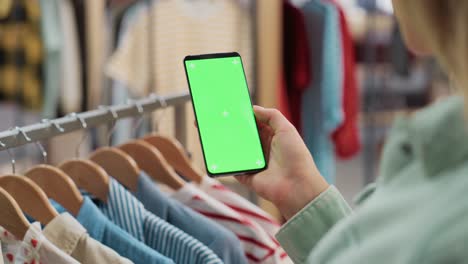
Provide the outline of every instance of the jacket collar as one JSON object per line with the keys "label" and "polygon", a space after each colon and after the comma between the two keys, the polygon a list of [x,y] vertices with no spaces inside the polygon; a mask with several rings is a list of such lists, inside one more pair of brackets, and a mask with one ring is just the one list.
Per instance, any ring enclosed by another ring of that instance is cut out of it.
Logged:
{"label": "jacket collar", "polygon": [[453,97],[436,104],[427,110],[416,114],[409,124],[409,135],[411,144],[413,144],[416,156],[420,158],[422,162],[424,170],[428,176],[434,176],[446,169],[451,168],[463,162],[468,156],[468,123],[464,111],[464,103],[462,97]]}
{"label": "jacket collar", "polygon": [[[421,162],[423,172],[425,176],[433,176],[440,175],[442,171],[456,166],[468,158],[468,120],[464,112],[464,105],[463,98],[458,96],[454,96],[436,103],[422,111],[418,112],[409,118],[404,118],[397,121],[394,127],[392,135],[389,141],[388,152],[383,161],[383,177],[387,178],[396,173],[394,169],[401,168],[404,164],[404,160],[408,160],[406,156],[410,155],[417,161]],[[396,145],[400,149],[395,149]],[[395,163],[400,163],[396,167]]]}

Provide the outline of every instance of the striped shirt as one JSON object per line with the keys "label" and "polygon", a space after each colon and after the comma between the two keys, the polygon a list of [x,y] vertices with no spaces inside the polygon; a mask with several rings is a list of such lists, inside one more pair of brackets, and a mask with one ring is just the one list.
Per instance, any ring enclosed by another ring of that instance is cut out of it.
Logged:
{"label": "striped shirt", "polygon": [[110,220],[136,238],[163,255],[172,259],[178,264],[187,263],[213,264],[222,262],[213,251],[194,238],[149,212],[144,207],[136,198],[114,179],[111,179],[108,199],[107,203],[98,202],[98,207]]}
{"label": "striped shirt", "polygon": [[[280,228],[280,224],[275,219],[260,208],[243,197],[230,190],[218,181],[207,176],[205,176],[199,186],[199,188],[212,197],[226,205],[244,217],[260,225],[268,234],[275,243],[279,246],[279,243],[275,237]],[[283,262],[281,263],[291,263],[291,261],[282,248],[278,248],[278,252]]]}
{"label": "striped shirt", "polygon": [[262,263],[282,263],[279,252],[280,248],[271,238],[269,234],[257,223],[243,216],[234,210],[206,194],[195,186],[191,184],[186,184],[185,186],[173,194],[174,198],[209,218],[212,219],[225,227],[235,233],[242,243],[246,256],[251,264]]}

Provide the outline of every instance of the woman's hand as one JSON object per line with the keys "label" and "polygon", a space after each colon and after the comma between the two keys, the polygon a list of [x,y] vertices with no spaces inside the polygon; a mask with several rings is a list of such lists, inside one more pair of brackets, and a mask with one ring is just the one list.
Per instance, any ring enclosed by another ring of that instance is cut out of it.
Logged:
{"label": "woman's hand", "polygon": [[255,113],[263,146],[268,159],[268,169],[257,174],[253,175],[245,175],[236,177],[239,181],[252,189],[262,197],[270,201],[275,204],[286,219],[290,219],[294,215],[321,193],[328,188],[328,184],[318,171],[311,155],[294,126],[276,109],[268,109],[258,106],[254,106]]}

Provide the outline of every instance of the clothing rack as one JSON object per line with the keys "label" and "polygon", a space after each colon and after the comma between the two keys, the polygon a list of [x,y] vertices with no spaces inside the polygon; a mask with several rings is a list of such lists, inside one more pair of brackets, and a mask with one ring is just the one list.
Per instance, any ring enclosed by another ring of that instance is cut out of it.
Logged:
{"label": "clothing rack", "polygon": [[129,101],[127,104],[108,106],[103,106],[98,109],[80,113],[73,113],[63,117],[51,120],[43,120],[42,122],[1,132],[0,133],[0,151],[1,151],[42,140],[79,130],[115,122],[119,119],[136,116],[143,116],[147,113],[168,107],[175,107],[175,124],[176,138],[184,145],[186,145],[186,118],[185,105],[191,98],[189,92],[165,96],[152,95],[142,99]]}

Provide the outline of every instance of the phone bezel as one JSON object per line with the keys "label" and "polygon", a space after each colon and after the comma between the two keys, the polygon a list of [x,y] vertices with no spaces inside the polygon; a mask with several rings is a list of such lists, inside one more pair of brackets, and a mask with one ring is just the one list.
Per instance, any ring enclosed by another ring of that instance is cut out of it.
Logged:
{"label": "phone bezel", "polygon": [[[249,88],[247,80],[245,73],[244,65],[240,54],[236,52],[230,52],[228,53],[215,53],[211,54],[191,55],[186,56],[183,61],[185,73],[187,81],[192,102],[192,106],[197,124],[198,122],[198,118],[193,99],[192,89],[187,71],[186,62],[192,60],[196,60],[211,59],[220,58],[239,57],[240,59],[247,88],[249,97],[250,104],[255,118],[255,114],[253,112],[253,106]],[[257,123],[256,124],[257,135],[261,145],[264,162],[264,166],[261,168],[249,170],[244,170],[228,172],[214,173],[210,172],[207,162],[201,134],[200,129],[197,125],[198,134],[203,154],[204,160],[205,165],[207,173],[210,177],[216,177],[232,175],[237,175],[252,174],[260,172],[268,168],[268,163],[266,155],[261,140]]]}

